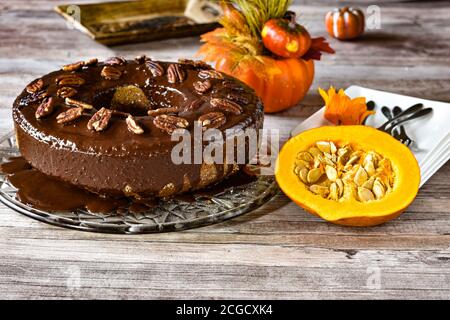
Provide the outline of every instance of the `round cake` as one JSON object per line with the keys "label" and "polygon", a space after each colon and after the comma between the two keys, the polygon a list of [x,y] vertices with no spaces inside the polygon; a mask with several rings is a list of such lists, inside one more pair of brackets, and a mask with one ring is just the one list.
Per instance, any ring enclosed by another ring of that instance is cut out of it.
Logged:
{"label": "round cake", "polygon": [[241,82],[215,70],[201,61],[181,60],[177,63],[161,62],[141,56],[130,61],[116,56],[101,63],[94,59],[71,64],[31,82],[14,102],[13,115],[18,146],[23,157],[36,169],[47,175],[100,194],[118,196],[147,197],[164,197],[208,186],[221,180],[240,169],[234,159],[227,159],[226,163],[174,163],[171,157],[172,150],[179,141],[172,141],[172,133],[179,128],[192,133],[192,143],[194,143],[194,123],[202,125],[202,130],[216,128],[225,136],[225,129],[261,129],[263,121],[263,105],[253,90]]}

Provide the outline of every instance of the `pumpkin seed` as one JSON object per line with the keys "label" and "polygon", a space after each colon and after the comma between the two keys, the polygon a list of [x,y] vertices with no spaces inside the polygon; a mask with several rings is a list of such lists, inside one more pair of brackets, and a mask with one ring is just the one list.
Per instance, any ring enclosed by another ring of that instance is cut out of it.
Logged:
{"label": "pumpkin seed", "polygon": [[317,185],[314,184],[309,187],[309,190],[314,193],[323,196],[321,197],[326,197],[329,193],[329,189],[326,187],[321,186]]}
{"label": "pumpkin seed", "polygon": [[360,201],[365,202],[375,200],[375,196],[374,195],[370,190],[363,187],[358,187],[358,196],[360,200]]}
{"label": "pumpkin seed", "polygon": [[372,190],[376,198],[376,199],[380,199],[384,197],[386,192],[384,187],[379,180],[375,180],[373,184],[373,186]]}
{"label": "pumpkin seed", "polygon": [[314,183],[318,181],[321,177],[323,174],[323,170],[320,168],[315,168],[311,170],[308,173],[307,177],[307,181],[310,183]]}
{"label": "pumpkin seed", "polygon": [[338,192],[339,192],[338,194],[339,198],[342,197],[344,190],[344,185],[341,179],[336,179],[336,182],[335,182],[338,188]]}
{"label": "pumpkin seed", "polygon": [[390,161],[373,151],[364,152],[360,150],[353,150],[349,144],[339,145],[330,141],[317,141],[315,145],[311,147],[306,151],[302,151],[297,154],[294,171],[299,177],[301,181],[309,186],[310,191],[323,197],[332,200],[337,201],[342,198],[347,199],[354,199],[363,202],[370,201],[383,198],[391,189],[395,179],[392,169]]}
{"label": "pumpkin seed", "polygon": [[300,170],[299,175],[300,179],[305,183],[309,182],[308,181],[307,178],[309,170],[305,168],[304,168]]}
{"label": "pumpkin seed", "polygon": [[335,166],[333,165],[335,165],[330,159],[325,156],[319,155],[317,158],[320,162],[321,163],[325,165]]}
{"label": "pumpkin seed", "polygon": [[322,152],[330,153],[331,149],[330,143],[325,141],[317,141],[316,144],[317,148]]}
{"label": "pumpkin seed", "polygon": [[354,179],[354,183],[355,181],[356,185],[361,186],[364,182],[368,180],[368,176],[367,173],[364,168],[360,167],[356,173]]}
{"label": "pumpkin seed", "polygon": [[335,144],[334,143],[330,141],[329,143],[330,145],[330,151],[333,155],[334,154],[337,152],[337,148]]}
{"label": "pumpkin seed", "polygon": [[369,176],[375,175],[376,171],[373,161],[368,161],[364,166],[364,168]]}
{"label": "pumpkin seed", "polygon": [[362,187],[366,188],[370,190],[373,188],[374,180],[375,180],[374,178],[370,178],[370,179],[363,183],[362,186]]}
{"label": "pumpkin seed", "polygon": [[310,167],[310,163],[306,162],[305,160],[299,159],[295,161],[296,166],[297,166],[301,168],[308,168]]}
{"label": "pumpkin seed", "polygon": [[306,151],[302,151],[304,152],[300,152],[297,156],[297,159],[300,159],[305,161],[309,163],[313,162],[314,161],[314,157],[308,152]]}
{"label": "pumpkin seed", "polygon": [[339,192],[338,187],[336,183],[332,183],[329,188],[329,198],[333,200],[338,200],[339,198]]}
{"label": "pumpkin seed", "polygon": [[334,181],[337,179],[338,175],[337,170],[333,167],[329,165],[326,165],[325,170],[326,175],[329,180]]}
{"label": "pumpkin seed", "polygon": [[312,147],[308,150],[309,152],[313,157],[318,157],[316,156],[321,155],[321,151],[317,148],[316,147]]}

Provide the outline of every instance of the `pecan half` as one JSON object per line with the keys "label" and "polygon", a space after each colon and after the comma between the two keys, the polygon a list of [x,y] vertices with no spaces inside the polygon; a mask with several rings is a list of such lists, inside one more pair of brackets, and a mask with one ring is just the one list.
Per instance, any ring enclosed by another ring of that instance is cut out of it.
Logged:
{"label": "pecan half", "polygon": [[228,94],[227,95],[227,99],[235,102],[241,105],[246,105],[250,102],[248,100],[245,96],[238,94],[234,93],[230,93]]}
{"label": "pecan half", "polygon": [[185,59],[180,58],[179,60],[178,58],[178,62],[182,64],[185,64],[194,66],[195,68],[204,69],[212,69],[212,67],[207,63],[201,60],[197,60]]}
{"label": "pecan half", "polygon": [[98,132],[106,129],[108,125],[112,115],[112,111],[108,109],[104,108],[102,108],[96,112],[91,118],[88,122],[87,127],[89,130],[93,130]]}
{"label": "pecan half", "polygon": [[43,90],[36,92],[28,95],[23,98],[20,99],[19,104],[21,106],[25,106],[29,104],[37,102],[42,100],[48,96],[48,92],[46,90]]}
{"label": "pecan half", "polygon": [[204,100],[201,98],[194,100],[189,103],[184,107],[184,111],[193,111],[197,109],[203,104]]}
{"label": "pecan half", "polygon": [[137,62],[140,63],[144,63],[147,59],[148,58],[144,55],[140,55],[138,56],[137,56],[133,59]]}
{"label": "pecan half", "polygon": [[230,89],[234,91],[244,91],[244,87],[233,81],[227,80],[226,80],[222,82],[223,87]]}
{"label": "pecan half", "polygon": [[226,112],[232,113],[238,115],[242,113],[243,111],[242,107],[238,104],[237,103],[227,99],[217,98],[212,98],[210,102],[211,106],[220,110]]}
{"label": "pecan half", "polygon": [[162,65],[155,61],[151,60],[147,60],[145,63],[146,67],[147,67],[154,77],[162,76],[164,73],[164,69],[162,66]]}
{"label": "pecan half", "polygon": [[92,109],[93,107],[93,106],[87,103],[77,100],[70,98],[65,98],[65,103],[70,106],[77,107],[79,107],[83,109]]}
{"label": "pecan half", "polygon": [[107,65],[113,66],[114,65],[121,65],[126,64],[126,59],[125,59],[121,57],[111,57],[107,59],[106,59],[104,63]]}
{"label": "pecan half", "polygon": [[77,87],[83,85],[85,82],[85,80],[79,76],[78,76],[74,74],[64,74],[59,76],[55,79],[58,86],[73,86]]}
{"label": "pecan half", "polygon": [[195,91],[201,94],[203,94],[210,90],[212,86],[212,84],[210,80],[205,80],[203,81],[198,81],[194,82],[193,86],[194,86]]}
{"label": "pecan half", "polygon": [[168,82],[171,83],[179,83],[184,81],[186,76],[186,74],[185,72],[179,64],[170,64],[167,70],[167,74]]}
{"label": "pecan half", "polygon": [[85,61],[84,60],[84,64],[85,66],[89,66],[96,65],[98,63],[98,59],[96,58],[92,58],[90,59],[89,59]]}
{"label": "pecan half", "polygon": [[153,123],[156,127],[170,134],[171,134],[177,129],[182,128],[186,128],[189,126],[189,122],[185,119],[180,117],[169,115],[164,115],[159,115],[154,118]]}
{"label": "pecan half", "polygon": [[59,89],[58,88],[57,95],[58,97],[65,98],[69,98],[77,94],[77,90],[71,87],[63,87]]}
{"label": "pecan half", "polygon": [[168,107],[164,108],[160,108],[151,110],[148,110],[148,115],[153,116],[157,116],[163,114],[174,113],[178,113],[176,112],[180,111],[180,108],[176,107]]}
{"label": "pecan half", "polygon": [[129,115],[126,119],[126,121],[127,127],[129,131],[135,134],[143,134],[144,132],[143,128],[138,124],[133,116]]}
{"label": "pecan half", "polygon": [[36,120],[41,118],[49,115],[53,112],[55,104],[55,101],[53,97],[49,97],[42,101],[41,103],[38,107],[35,113]]}
{"label": "pecan half", "polygon": [[39,79],[35,80],[26,86],[26,91],[29,93],[35,93],[39,91],[43,88],[44,84],[43,80],[41,79]]}
{"label": "pecan half", "polygon": [[214,128],[218,128],[224,124],[226,123],[226,119],[225,115],[221,112],[210,112],[199,117],[198,120],[201,123],[203,130]]}
{"label": "pecan half", "polygon": [[108,80],[116,80],[120,78],[122,74],[122,71],[112,66],[104,66],[104,67],[101,72],[101,76]]}
{"label": "pecan half", "polygon": [[215,79],[223,79],[223,75],[219,72],[215,70],[201,70],[200,72],[199,70],[198,76],[199,78],[204,79],[212,78]]}
{"label": "pecan half", "polygon": [[83,115],[83,110],[85,110],[81,107],[77,107],[75,108],[71,108],[66,111],[61,113],[56,117],[58,125],[59,124],[65,124],[70,122],[79,118]]}
{"label": "pecan half", "polygon": [[77,62],[65,65],[62,68],[62,70],[67,71],[76,71],[80,69],[84,66],[84,61],[79,61]]}

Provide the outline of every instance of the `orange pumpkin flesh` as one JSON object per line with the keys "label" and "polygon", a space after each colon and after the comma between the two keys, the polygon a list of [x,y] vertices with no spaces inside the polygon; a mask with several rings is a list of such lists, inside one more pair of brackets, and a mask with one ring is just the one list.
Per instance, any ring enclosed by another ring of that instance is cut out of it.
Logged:
{"label": "orange pumpkin flesh", "polygon": [[[336,224],[352,226],[371,226],[380,224],[390,220],[400,215],[414,199],[418,191],[420,180],[420,171],[417,161],[409,149],[389,135],[374,128],[363,126],[326,126],[306,131],[290,139],[283,147],[278,157],[275,170],[277,182],[285,194],[297,204],[312,214]],[[341,199],[337,201],[325,198],[311,192],[307,185],[300,180],[298,175],[294,173],[296,159],[299,151],[307,150],[318,141],[332,141],[338,144],[351,144],[364,151],[374,151],[390,161],[394,179],[393,187],[382,199],[362,202],[352,198]]]}

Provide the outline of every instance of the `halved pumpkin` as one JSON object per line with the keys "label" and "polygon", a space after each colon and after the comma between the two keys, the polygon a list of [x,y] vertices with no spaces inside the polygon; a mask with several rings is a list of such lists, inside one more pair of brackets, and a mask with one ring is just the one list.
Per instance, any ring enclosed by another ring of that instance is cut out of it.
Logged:
{"label": "halved pumpkin", "polygon": [[380,224],[399,216],[415,198],[420,184],[420,169],[414,156],[408,148],[386,133],[367,126],[325,126],[303,132],[289,140],[283,147],[278,156],[275,172],[277,182],[285,194],[297,204],[311,213],[333,223],[351,226],[371,226]]}

